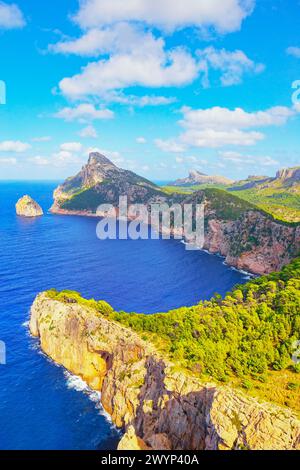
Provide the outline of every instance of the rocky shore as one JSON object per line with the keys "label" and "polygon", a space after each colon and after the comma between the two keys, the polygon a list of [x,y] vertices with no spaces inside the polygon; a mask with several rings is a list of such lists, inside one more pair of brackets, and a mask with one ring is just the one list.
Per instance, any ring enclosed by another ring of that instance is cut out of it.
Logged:
{"label": "rocky shore", "polygon": [[119,449],[189,450],[270,449],[300,449],[300,422],[292,411],[269,403],[262,403],[226,386],[221,386],[210,383],[203,383],[196,378],[180,370],[167,359],[161,356],[157,350],[130,329],[108,319],[91,308],[73,302],[67,303],[52,299],[45,293],[38,295],[31,309],[30,330],[33,336],[39,337],[42,350],[57,363],[63,366],[73,373],[82,377],[92,389],[101,391],[101,401],[104,408],[111,416],[116,426],[124,429],[125,433],[119,445]]}

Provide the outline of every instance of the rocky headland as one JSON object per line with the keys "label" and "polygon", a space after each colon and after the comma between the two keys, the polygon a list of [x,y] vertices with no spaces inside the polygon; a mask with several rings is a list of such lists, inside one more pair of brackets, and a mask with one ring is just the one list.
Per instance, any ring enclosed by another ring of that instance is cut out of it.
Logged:
{"label": "rocky headland", "polygon": [[[212,188],[196,191],[192,195],[180,194],[168,194],[156,185],[132,172],[118,168],[104,156],[98,153],[91,153],[88,162],[76,176],[67,179],[54,193],[54,203],[51,209],[53,213],[66,215],[97,216],[97,207],[103,203],[109,203],[117,207],[120,196],[127,196],[129,205],[137,203],[148,205],[165,203],[171,206],[175,203],[184,204],[198,204],[203,203],[205,208],[205,240],[203,248],[212,253],[218,253],[225,257],[227,263],[237,268],[257,274],[266,274],[280,269],[298,255],[300,248],[300,225],[281,222],[257,207],[225,191]],[[297,173],[293,172],[277,176],[290,178]]]}
{"label": "rocky headland", "polygon": [[39,337],[42,350],[57,363],[65,367],[73,373],[82,377],[92,389],[101,391],[101,401],[104,408],[110,415],[116,426],[123,428],[125,433],[119,445],[119,449],[128,450],[151,449],[158,450],[257,450],[264,449],[285,450],[300,449],[300,421],[291,410],[269,403],[259,401],[227,386],[204,383],[192,375],[178,369],[175,364],[162,355],[151,343],[144,341],[140,335],[107,317],[108,305],[104,306],[102,313],[71,298],[56,300],[47,293],[38,295],[31,309],[30,330],[33,336]]}
{"label": "rocky headland", "polygon": [[39,217],[43,215],[43,211],[40,205],[29,196],[27,195],[26,195],[21,198],[20,198],[16,204],[16,212],[18,216],[26,217],[30,218],[35,217]]}

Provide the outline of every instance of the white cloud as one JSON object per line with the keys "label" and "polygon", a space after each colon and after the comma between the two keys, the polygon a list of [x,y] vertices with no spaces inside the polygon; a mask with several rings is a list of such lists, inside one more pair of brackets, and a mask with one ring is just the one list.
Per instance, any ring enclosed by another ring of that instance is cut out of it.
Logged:
{"label": "white cloud", "polygon": [[49,50],[54,53],[73,54],[84,56],[98,56],[111,53],[118,54],[130,53],[134,50],[141,49],[146,53],[153,52],[158,48],[163,47],[163,40],[155,38],[152,33],[145,32],[142,28],[125,23],[120,23],[115,25],[104,28],[97,29],[95,28],[87,31],[81,37],[64,40],[55,44],[49,45]]}
{"label": "white cloud", "polygon": [[21,153],[26,151],[31,148],[31,145],[30,144],[19,141],[4,141],[0,142],[0,152],[12,152]]}
{"label": "white cloud", "polygon": [[72,152],[77,153],[82,151],[83,149],[83,147],[81,143],[77,142],[68,142],[60,145],[60,147],[61,151],[66,152]]}
{"label": "white cloud", "polygon": [[46,166],[51,164],[50,160],[42,156],[36,156],[27,159],[29,162],[39,166]]}
{"label": "white cloud", "polygon": [[177,142],[176,141],[171,139],[169,140],[156,139],[155,142],[156,146],[161,150],[165,152],[180,153],[184,151],[185,150],[185,146],[181,143]]}
{"label": "white cloud", "polygon": [[263,64],[257,64],[246,56],[246,55],[242,50],[228,51],[224,49],[218,50],[213,47],[209,47],[205,49],[197,51],[197,55],[199,56],[201,64],[201,68],[204,72],[204,77],[202,81],[204,87],[209,86],[209,71],[212,70],[221,71],[221,82],[223,86],[229,86],[238,84],[242,82],[243,75],[247,73],[257,74],[262,72],[265,68]]}
{"label": "white cloud", "polygon": [[42,136],[40,137],[36,137],[31,139],[33,143],[34,142],[46,142],[51,141],[52,138],[49,136]]}
{"label": "white cloud", "polygon": [[226,129],[244,129],[256,127],[263,127],[275,125],[279,126],[285,124],[289,117],[293,116],[295,113],[292,109],[282,106],[278,106],[265,110],[267,111],[248,112],[240,108],[236,108],[233,110],[227,108],[217,107],[196,110],[186,107],[182,108],[184,118],[181,122],[181,124],[184,128],[193,129],[205,129],[209,128],[217,130]]}
{"label": "white cloud", "polygon": [[0,158],[0,165],[16,165],[17,163],[17,162],[16,158]]}
{"label": "white cloud", "polygon": [[8,4],[4,2],[0,1],[0,29],[11,29],[22,28],[26,23],[23,15],[21,11],[17,5],[13,4]]}
{"label": "white cloud", "polygon": [[230,151],[223,151],[219,152],[219,156],[226,162],[231,162],[235,164],[244,165],[259,165],[265,167],[272,166],[276,166],[280,163],[272,158],[273,157],[267,156],[245,155],[238,152]]}
{"label": "white cloud", "polygon": [[146,144],[147,142],[147,140],[143,137],[138,137],[136,140],[137,143],[142,144]]}
{"label": "white cloud", "polygon": [[82,129],[79,133],[80,137],[85,138],[97,138],[98,136],[96,129],[91,125],[88,126]]}
{"label": "white cloud", "polygon": [[126,105],[143,107],[148,106],[162,106],[171,104],[176,102],[178,100],[174,97],[170,97],[151,95],[138,96],[134,95],[126,95],[121,92],[112,91],[102,96],[104,100],[113,103],[117,103]]}
{"label": "white cloud", "polygon": [[264,138],[264,134],[255,130],[248,130],[255,128],[284,125],[290,117],[295,115],[295,110],[285,107],[278,106],[267,110],[249,113],[242,109],[238,108],[231,110],[227,108],[215,107],[207,109],[200,109],[196,110],[186,107],[182,108],[183,118],[179,123],[184,130],[177,138],[166,140],[157,139],[156,144],[161,150],[169,152],[180,152],[190,147],[209,148],[217,148],[229,145],[242,146],[248,146],[253,145]]}
{"label": "white cloud", "polygon": [[122,21],[129,21],[142,22],[155,27],[172,30],[189,26],[205,27],[213,27],[217,30],[223,33],[239,30],[242,22],[252,11],[255,3],[254,0],[215,0],[177,0],[175,3],[174,0],[130,0],[85,0],[81,2],[79,11],[75,16],[75,21],[77,21],[82,28],[89,28],[101,25],[108,25]]}
{"label": "white cloud", "polygon": [[161,44],[158,49],[149,53],[142,52],[138,49],[132,53],[112,55],[109,59],[91,63],[82,69],[82,72],[70,78],[64,78],[59,85],[62,92],[65,96],[72,98],[79,98],[84,96],[101,95],[110,90],[121,89],[132,86],[156,87],[179,86],[193,82],[198,75],[198,66],[194,58],[186,51],[182,48],[177,48],[165,53]]}
{"label": "white cloud", "polygon": [[88,103],[84,103],[74,107],[66,107],[62,109],[54,115],[54,117],[63,119],[67,121],[71,121],[78,120],[82,122],[105,119],[111,119],[114,117],[114,113],[111,110],[103,108],[98,109],[93,105]]}
{"label": "white cloud", "polygon": [[262,133],[253,131],[254,132],[245,132],[237,129],[227,130],[223,130],[207,129],[199,130],[193,129],[195,130],[189,130],[180,136],[180,141],[188,147],[211,148],[217,148],[229,145],[237,145],[248,146],[256,144],[258,141],[263,140],[264,136]]}
{"label": "white cloud", "polygon": [[286,51],[288,55],[290,55],[297,58],[300,58],[300,47],[289,47]]}
{"label": "white cloud", "polygon": [[51,164],[52,164],[57,167],[63,167],[67,166],[71,164],[79,164],[81,161],[78,157],[77,155],[73,155],[73,153],[69,151],[61,150],[61,151],[53,153],[52,156]]}

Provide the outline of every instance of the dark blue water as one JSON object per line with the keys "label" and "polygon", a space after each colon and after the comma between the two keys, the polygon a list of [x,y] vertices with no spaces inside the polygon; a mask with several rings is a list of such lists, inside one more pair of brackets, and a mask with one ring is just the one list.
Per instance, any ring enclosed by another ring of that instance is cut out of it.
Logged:
{"label": "dark blue water", "polygon": [[87,218],[47,215],[34,220],[18,218],[15,214],[15,203],[19,197],[28,193],[40,203],[46,212],[50,206],[55,183],[0,183],[0,339],[7,344],[7,365],[0,365],[0,449],[113,449],[119,436],[93,400],[95,396],[87,391],[77,391],[83,388],[82,383],[66,376],[66,372],[54,364],[39,352],[37,340],[30,338],[25,323],[29,317],[29,309],[37,293],[50,288],[79,290],[84,296],[107,300],[117,309],[150,313],[196,303],[201,299],[209,299],[216,291],[224,295],[235,283],[245,282],[245,276],[223,265],[221,258],[197,251],[186,251],[184,245],[177,241],[150,240],[144,241],[101,241],[96,238],[96,220]]}

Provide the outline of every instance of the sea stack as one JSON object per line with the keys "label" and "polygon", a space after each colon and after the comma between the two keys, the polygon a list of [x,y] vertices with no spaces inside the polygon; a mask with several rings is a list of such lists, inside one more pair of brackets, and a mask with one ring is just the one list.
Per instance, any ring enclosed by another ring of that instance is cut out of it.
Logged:
{"label": "sea stack", "polygon": [[35,201],[30,197],[30,196],[26,195],[21,198],[20,198],[16,204],[16,212],[18,216],[27,217],[38,217],[43,215],[43,211],[39,204]]}

